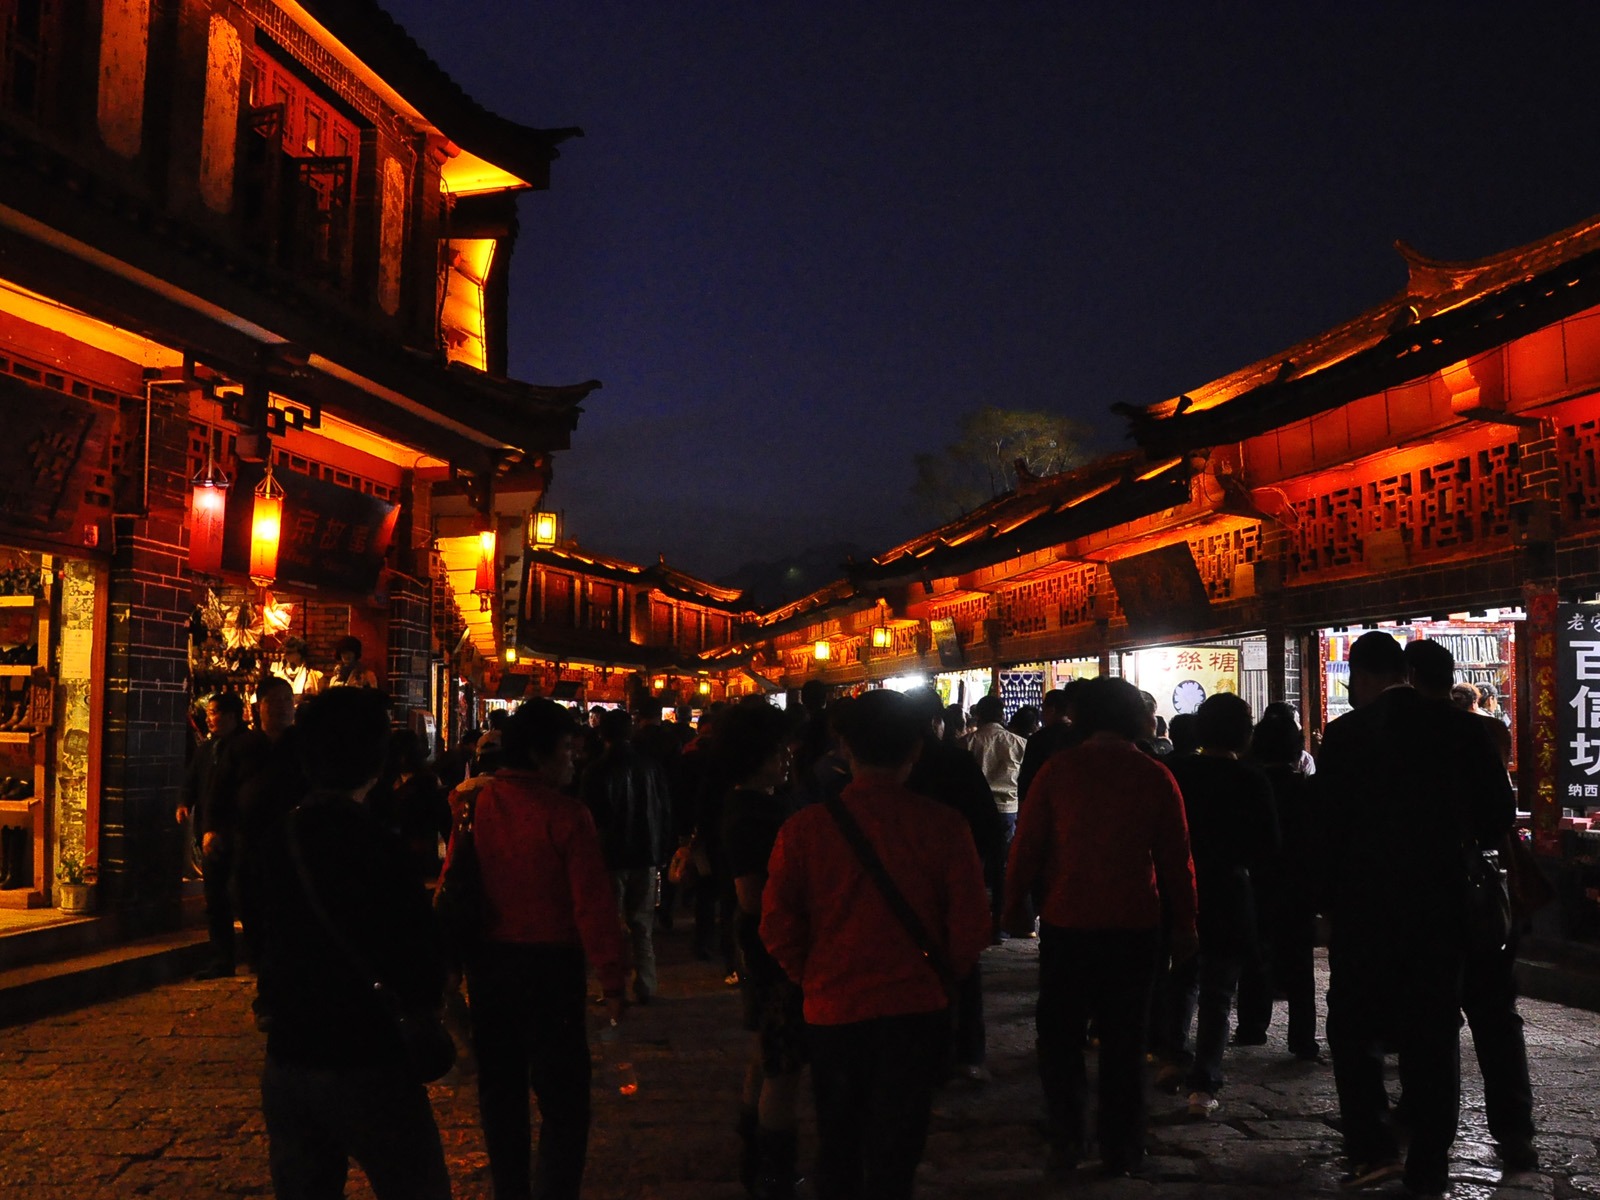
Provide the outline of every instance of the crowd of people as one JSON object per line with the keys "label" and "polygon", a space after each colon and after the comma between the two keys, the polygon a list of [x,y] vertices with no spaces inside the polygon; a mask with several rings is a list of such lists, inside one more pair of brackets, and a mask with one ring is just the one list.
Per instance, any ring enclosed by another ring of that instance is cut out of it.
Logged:
{"label": "crowd of people", "polygon": [[[1350,650],[1350,714],[1331,723],[1313,760],[1291,707],[1273,704],[1257,720],[1239,696],[1221,692],[1162,728],[1152,698],[1115,677],[1076,682],[1007,721],[999,696],[982,697],[969,716],[928,688],[835,698],[811,684],[788,712],[757,698],[711,707],[695,731],[613,709],[583,722],[553,700],[529,700],[435,763],[415,733],[393,730],[381,691],[343,685],[306,697],[281,673],[262,683],[250,729],[239,696],[212,697],[179,821],[192,819],[202,857],[216,977],[235,972],[234,916],[257,980],[255,1015],[267,1038],[262,1090],[275,1190],[282,1199],[341,1196],[350,1159],[361,1165],[379,1199],[448,1197],[451,1188],[416,1049],[419,1024],[464,990],[485,1146],[496,1200],[580,1195],[590,1124],[592,991],[608,1027],[657,996],[656,930],[690,922],[695,952],[740,989],[749,1045],[735,1125],[740,1178],[752,1198],[791,1197],[809,1160],[819,1197],[910,1197],[937,1087],[988,1080],[980,954],[1006,937],[1038,938],[1037,1056],[1049,1173],[1141,1171],[1151,1088],[1187,1096],[1187,1115],[1203,1122],[1224,1109],[1228,1046],[1265,1044],[1277,998],[1287,1002],[1287,1053],[1322,1063],[1313,969],[1319,930],[1328,933],[1330,978],[1325,1035],[1353,1189],[1400,1177],[1413,1194],[1444,1192],[1459,1108],[1458,1028],[1465,1010],[1483,1072],[1490,1130],[1509,1169],[1536,1165],[1531,1092],[1511,970],[1515,946],[1476,934],[1468,867],[1485,850],[1508,847],[1514,813],[1503,727],[1452,696],[1453,664],[1442,646],[1370,633]],[[474,899],[470,931],[441,921],[428,896],[439,883],[452,900]],[[816,1108],[817,1146],[800,1147],[796,1103],[807,1071]],[[1386,1054],[1397,1053],[1402,1096],[1392,1104],[1383,1073]],[[1089,1103],[1089,1057],[1097,1059],[1098,1095]]]}

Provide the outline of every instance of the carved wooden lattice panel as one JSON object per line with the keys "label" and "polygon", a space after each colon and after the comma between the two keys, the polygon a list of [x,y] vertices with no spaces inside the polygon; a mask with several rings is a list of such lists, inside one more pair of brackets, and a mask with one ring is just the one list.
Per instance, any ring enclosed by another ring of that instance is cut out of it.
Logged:
{"label": "carved wooden lattice panel", "polygon": [[1096,568],[1091,564],[1075,564],[1046,577],[1016,584],[995,596],[995,610],[1004,636],[1029,635],[1091,622],[1096,616]]}
{"label": "carved wooden lattice panel", "polygon": [[1290,505],[1297,520],[1288,531],[1290,572],[1295,576],[1364,565],[1367,540],[1380,531],[1397,531],[1413,557],[1439,556],[1509,538],[1512,525],[1511,505],[1519,494],[1519,450],[1515,441],[1459,455],[1298,500]]}
{"label": "carved wooden lattice panel", "polygon": [[1600,420],[1591,420],[1564,427],[1560,432],[1560,466],[1562,478],[1562,505],[1564,518],[1579,522],[1600,521]]}
{"label": "carved wooden lattice panel", "polygon": [[1238,566],[1254,563],[1261,553],[1261,525],[1257,524],[1246,528],[1225,531],[1190,539],[1191,553],[1209,598],[1214,603],[1233,599],[1236,573]]}

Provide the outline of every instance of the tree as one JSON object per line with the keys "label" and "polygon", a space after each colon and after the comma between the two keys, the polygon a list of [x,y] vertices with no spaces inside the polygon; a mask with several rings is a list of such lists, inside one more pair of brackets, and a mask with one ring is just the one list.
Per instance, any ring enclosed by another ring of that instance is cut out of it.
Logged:
{"label": "tree", "polygon": [[1072,418],[1052,413],[1005,410],[986,404],[962,417],[959,439],[938,452],[916,454],[914,461],[916,476],[912,494],[946,520],[965,513],[1017,487],[1019,461],[1027,476],[1040,477],[1065,471],[1086,461],[1085,447],[1093,432],[1090,426]]}

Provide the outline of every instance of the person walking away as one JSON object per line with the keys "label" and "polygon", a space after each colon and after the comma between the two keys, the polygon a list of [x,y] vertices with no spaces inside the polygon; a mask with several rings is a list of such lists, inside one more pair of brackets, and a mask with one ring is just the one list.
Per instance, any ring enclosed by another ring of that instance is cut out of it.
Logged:
{"label": "person walking away", "polygon": [[[1469,939],[1464,853],[1467,846],[1492,847],[1510,828],[1515,808],[1507,776],[1476,720],[1407,687],[1404,652],[1389,634],[1374,630],[1357,638],[1349,653],[1349,692],[1354,709],[1326,727],[1315,778],[1325,824],[1326,912],[1330,920],[1328,1037],[1350,1171],[1344,1186],[1359,1189],[1403,1173],[1407,1188],[1420,1195],[1440,1195],[1449,1187],[1449,1157],[1459,1118],[1459,1033],[1462,979]],[[1398,1051],[1412,1139],[1403,1166],[1387,1116],[1383,1069],[1386,1043]]]}
{"label": "person walking away", "polygon": [[195,976],[201,980],[229,977],[235,973],[237,959],[234,934],[236,882],[234,878],[237,844],[240,789],[257,769],[267,742],[263,735],[244,726],[244,700],[235,692],[220,692],[207,700],[206,718],[210,739],[197,750],[186,779],[183,799],[175,814],[181,826],[192,813],[201,848],[210,960]]}
{"label": "person walking away", "polygon": [[1148,716],[1137,689],[1122,679],[1102,678],[1085,682],[1077,705],[1083,742],[1052,757],[1036,777],[1012,847],[1006,881],[1006,919],[1012,919],[1036,887],[1042,889],[1037,1015],[1037,1050],[1050,1148],[1047,1171],[1075,1169],[1085,1156],[1087,1084],[1084,1049],[1091,1019],[1099,1032],[1099,1148],[1102,1167],[1111,1174],[1132,1174],[1143,1166],[1146,1115],[1143,1083],[1146,1029],[1162,933],[1162,904],[1170,908],[1172,955],[1180,960],[1192,957],[1197,947],[1195,882],[1182,796],[1168,768],[1144,754],[1136,742],[1148,732]]}
{"label": "person walking away", "polygon": [[[904,788],[921,740],[922,723],[912,705],[894,691],[880,690],[858,697],[839,726],[853,777],[836,802],[806,806],[784,823],[774,848],[762,904],[761,939],[787,976],[803,989],[819,1137],[818,1194],[825,1200],[903,1200],[911,1195],[949,1036],[947,986],[924,947],[942,959],[952,982],[969,971],[990,936],[980,862],[961,816]],[[844,833],[850,821],[881,866],[881,874],[868,868],[864,850]],[[901,899],[899,915],[887,896],[892,891]]]}
{"label": "person walking away", "polygon": [[1222,1062],[1229,1038],[1231,1012],[1242,966],[1258,956],[1251,870],[1278,852],[1279,832],[1270,783],[1257,768],[1240,760],[1249,748],[1253,727],[1248,704],[1235,694],[1219,692],[1207,698],[1197,710],[1200,753],[1170,761],[1168,766],[1182,793],[1196,878],[1200,948],[1195,985],[1187,992],[1182,1015],[1182,1035],[1186,1042],[1192,1018],[1195,1022],[1193,1060],[1186,1080],[1191,1118],[1213,1116],[1224,1080]]}
{"label": "person walking away", "polygon": [[[271,1013],[261,1091],[274,1191],[279,1200],[331,1200],[343,1196],[350,1158],[363,1168],[376,1200],[449,1200],[450,1183],[426,1086],[412,1075],[397,1023],[363,965],[407,1011],[425,1011],[441,1004],[446,960],[428,898],[402,845],[378,825],[361,800],[378,775],[389,726],[385,698],[377,692],[348,689],[317,696],[301,706],[293,733],[300,763],[311,790],[287,818],[285,856],[265,893],[268,910],[258,984],[264,1012]],[[365,963],[352,962],[352,947]]]}
{"label": "person walking away", "polygon": [[1071,680],[1066,688],[1052,690],[1044,694],[1041,709],[1041,726],[1028,740],[1018,774],[1017,786],[1019,809],[1025,802],[1031,782],[1045,762],[1055,753],[1081,741],[1081,737],[1075,732],[1072,718],[1076,707],[1072,694],[1081,687],[1081,681]]}
{"label": "person walking away", "polygon": [[1002,941],[1007,935],[999,918],[1002,905],[1007,852],[1016,829],[1018,809],[1018,778],[1026,748],[1026,742],[1003,726],[1003,703],[998,695],[990,693],[979,700],[972,711],[977,726],[968,739],[968,746],[987,780],[1001,823],[1001,840],[986,862],[986,881],[990,890],[995,942]]}
{"label": "person walking away", "polygon": [[[924,723],[921,751],[905,787],[957,811],[967,823],[980,863],[999,851],[1000,821],[987,781],[969,751],[943,741],[943,712],[937,692],[929,686],[909,690],[905,694]],[[986,1083],[991,1077],[986,1065],[987,1041],[983,1002],[981,959],[961,982],[954,1000],[954,1065],[957,1075],[973,1083]]]}
{"label": "person walking away", "polygon": [[[475,791],[474,837],[490,919],[481,943],[465,960],[481,1120],[496,1200],[570,1200],[580,1194],[589,1138],[591,1065],[586,1028],[586,960],[601,982],[609,1020],[623,1017],[624,946],[614,896],[592,817],[581,801],[563,793],[573,774],[573,720],[565,708],[547,698],[524,701],[502,731],[501,767]],[[530,1085],[542,1116],[537,1171],[531,1171]]]}
{"label": "person walking away", "polygon": [[1266,1045],[1276,990],[1284,993],[1288,1011],[1287,1046],[1296,1059],[1309,1062],[1319,1061],[1314,966],[1316,898],[1312,882],[1317,856],[1317,821],[1313,806],[1313,785],[1299,767],[1305,739],[1294,719],[1270,713],[1257,723],[1251,742],[1251,757],[1271,784],[1281,837],[1280,851],[1251,869],[1261,950],[1255,965],[1246,964],[1240,981],[1235,1045]]}
{"label": "person walking away", "polygon": [[375,817],[408,846],[421,879],[429,883],[437,878],[441,863],[439,850],[451,830],[451,813],[446,791],[427,764],[425,747],[420,736],[414,730],[402,729],[393,731],[387,746],[384,767],[370,799]]}
{"label": "person walking away", "polygon": [[796,1101],[802,1071],[807,1061],[805,1024],[800,989],[790,980],[762,944],[759,931],[762,896],[768,877],[768,863],[780,829],[796,807],[797,793],[789,781],[794,735],[789,718],[762,699],[751,699],[732,708],[723,717],[718,744],[719,773],[736,781],[724,804],[722,843],[737,896],[735,936],[745,1029],[754,1035],[742,1090],[738,1129],[742,1144],[741,1177],[750,1196],[773,1200],[794,1196],[797,1160]]}
{"label": "person walking away", "polygon": [[[1469,945],[1463,980],[1462,1008],[1468,1024],[1483,1083],[1487,1124],[1499,1158],[1512,1171],[1537,1170],[1532,1092],[1523,1021],[1517,1010],[1515,963],[1519,928],[1515,921],[1504,947]],[[1473,688],[1471,700],[1476,701],[1476,689],[1470,684],[1453,686],[1455,663],[1450,651],[1435,640],[1416,640],[1404,647],[1410,685],[1423,696],[1462,707],[1456,696],[1457,687]],[[1475,711],[1475,703],[1468,708],[1495,747],[1503,768],[1510,764],[1510,731],[1494,717]]]}
{"label": "person walking away", "polygon": [[639,752],[631,743],[632,720],[627,710],[617,709],[605,713],[600,724],[605,750],[584,775],[583,796],[598,829],[605,863],[611,876],[619,917],[630,936],[635,977],[632,992],[637,1003],[648,1004],[658,988],[653,936],[661,867],[670,859],[676,844],[666,775],[653,759]]}

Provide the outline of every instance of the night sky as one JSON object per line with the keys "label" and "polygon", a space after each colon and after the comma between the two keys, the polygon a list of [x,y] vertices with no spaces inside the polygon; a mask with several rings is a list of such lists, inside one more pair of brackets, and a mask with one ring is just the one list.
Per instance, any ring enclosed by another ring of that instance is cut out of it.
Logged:
{"label": "night sky", "polygon": [[842,541],[876,552],[939,522],[910,499],[911,456],[953,440],[961,414],[981,404],[1067,412],[1099,427],[1098,451],[1126,445],[1111,403],[1152,404],[1268,355],[1381,302],[1405,284],[1396,237],[1435,257],[1478,258],[1599,214],[1600,4],[986,2],[931,0],[485,0],[469,5],[387,0],[387,8],[478,101],[527,125],[584,127],[553,166],[551,191],[523,197],[513,280],[511,374],[539,384],[602,379],[557,470],[550,500],[585,547],[717,577],[742,563]]}

